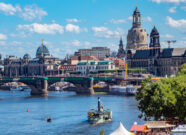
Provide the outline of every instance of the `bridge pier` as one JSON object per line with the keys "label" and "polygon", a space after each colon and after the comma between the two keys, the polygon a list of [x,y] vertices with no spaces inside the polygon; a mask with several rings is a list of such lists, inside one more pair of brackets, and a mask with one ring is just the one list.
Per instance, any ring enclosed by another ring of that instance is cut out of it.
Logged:
{"label": "bridge pier", "polygon": [[48,96],[48,81],[46,80],[37,80],[35,84],[36,85],[29,85],[29,86],[31,89],[31,95],[36,96]]}
{"label": "bridge pier", "polygon": [[91,77],[87,78],[65,78],[65,80],[63,81],[69,82],[75,85],[77,89],[76,88],[76,93],[78,94],[93,95],[95,94],[93,86],[94,84],[94,79]]}

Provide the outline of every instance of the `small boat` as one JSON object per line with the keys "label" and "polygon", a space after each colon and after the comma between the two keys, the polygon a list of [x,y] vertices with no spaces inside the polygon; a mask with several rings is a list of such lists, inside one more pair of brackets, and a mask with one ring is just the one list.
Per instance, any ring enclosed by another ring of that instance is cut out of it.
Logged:
{"label": "small boat", "polygon": [[31,91],[31,88],[27,86],[24,85],[19,87],[22,87],[22,91]]}
{"label": "small boat", "polygon": [[9,89],[12,91],[22,91],[24,89],[22,87],[18,86],[13,86],[13,87]]}
{"label": "small boat", "polygon": [[135,95],[137,91],[137,88],[132,85],[123,86],[115,85],[113,86],[109,86],[109,90],[110,94],[123,95],[128,95],[126,96]]}
{"label": "small boat", "polygon": [[97,109],[92,109],[88,111],[88,122],[91,124],[99,124],[107,122],[112,121],[112,111],[109,109],[104,109],[102,105],[101,107],[101,104],[100,97],[98,97],[98,104]]}

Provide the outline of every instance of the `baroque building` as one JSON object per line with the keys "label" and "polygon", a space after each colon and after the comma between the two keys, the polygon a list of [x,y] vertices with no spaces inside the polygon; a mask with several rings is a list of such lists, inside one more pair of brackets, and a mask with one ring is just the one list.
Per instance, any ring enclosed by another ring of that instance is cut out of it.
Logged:
{"label": "baroque building", "polygon": [[178,71],[181,65],[185,63],[186,63],[186,48],[161,48],[160,42],[160,38],[159,33],[155,25],[151,32],[150,37],[150,41],[149,48],[144,49],[130,50],[127,51],[127,59],[128,67],[131,68],[143,68],[145,69],[150,73],[157,76],[166,76],[175,75]]}
{"label": "baroque building", "polygon": [[136,50],[134,49],[142,48],[146,48],[148,47],[148,43],[146,30],[141,27],[141,15],[136,5],[136,8],[134,12],[133,13],[133,20],[132,27],[128,32],[127,39],[127,43],[126,50],[132,49]]}
{"label": "baroque building", "polygon": [[123,43],[122,38],[120,40],[119,47],[117,55],[117,58],[124,58],[125,56],[125,51],[123,47]]}
{"label": "baroque building", "polygon": [[61,60],[52,56],[49,52],[47,47],[42,42],[41,46],[39,46],[36,52],[36,58],[34,58],[32,59],[29,54],[26,54],[22,57],[24,58],[18,58],[14,56],[7,56],[4,60],[4,76],[9,77],[28,76],[41,76],[56,75],[61,73],[61,71],[59,69],[59,65],[61,62]]}

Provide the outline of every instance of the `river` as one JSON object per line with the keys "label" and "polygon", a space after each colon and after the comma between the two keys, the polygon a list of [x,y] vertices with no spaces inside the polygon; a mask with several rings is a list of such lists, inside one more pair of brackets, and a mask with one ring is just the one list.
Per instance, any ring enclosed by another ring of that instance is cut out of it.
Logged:
{"label": "river", "polygon": [[[29,92],[20,92],[4,91],[0,91],[0,134],[5,135],[99,135],[100,128],[105,130],[105,135],[108,135],[118,127],[120,120],[126,128],[126,129],[130,130],[132,125],[135,121],[141,125],[144,122],[137,117],[140,113],[137,107],[137,102],[134,97],[115,96],[107,95],[83,96],[79,96],[72,92],[49,92],[49,97],[31,97]],[[100,96],[104,107],[111,109],[113,113],[113,121],[108,123],[92,126],[87,122],[87,113],[89,109],[96,108],[97,104],[97,97]],[[45,119],[49,117],[53,118],[51,123],[47,123]],[[29,112],[26,112],[28,108]]]}

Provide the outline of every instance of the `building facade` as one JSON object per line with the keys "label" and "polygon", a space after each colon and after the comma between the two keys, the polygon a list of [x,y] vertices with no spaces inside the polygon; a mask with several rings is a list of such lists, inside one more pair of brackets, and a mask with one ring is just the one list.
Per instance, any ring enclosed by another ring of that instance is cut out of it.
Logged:
{"label": "building facade", "polygon": [[4,71],[3,75],[7,77],[11,77],[28,76],[43,76],[56,75],[61,73],[61,71],[59,69],[59,65],[61,62],[61,60],[50,55],[48,50],[46,46],[42,43],[42,45],[38,47],[37,51],[36,52],[36,58],[33,58],[33,59],[27,54],[24,55],[23,58],[19,58],[12,56],[7,56],[4,60]]}
{"label": "building facade", "polygon": [[79,62],[76,66],[76,72],[80,72],[81,74],[86,75],[90,73],[91,72],[103,70],[114,70],[115,68],[115,66],[113,62],[111,61],[90,61],[88,62]]}
{"label": "building facade", "polygon": [[95,56],[96,58],[107,57],[105,56],[110,56],[110,49],[106,47],[94,47],[91,49],[79,49],[78,52],[75,52],[75,55],[78,56],[86,55],[91,56]]}
{"label": "building facade", "polygon": [[75,72],[76,70],[76,65],[60,65],[60,71],[62,71],[62,74],[70,73],[71,72]]}
{"label": "building facade", "polygon": [[94,56],[85,55],[81,55],[79,56],[72,56],[71,61],[71,65],[76,65],[80,62],[94,61],[98,61],[99,59]]}
{"label": "building facade", "polygon": [[131,68],[144,68],[150,73],[157,76],[166,76],[175,75],[178,71],[181,65],[185,63],[186,63],[186,48],[161,48],[160,42],[160,38],[159,33],[155,26],[154,27],[151,32],[150,37],[150,41],[149,48],[147,49],[130,50],[127,51],[127,59],[128,67]]}

